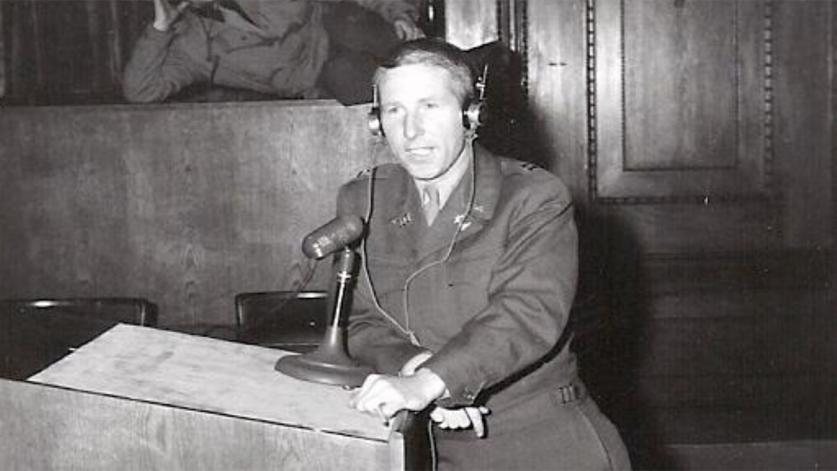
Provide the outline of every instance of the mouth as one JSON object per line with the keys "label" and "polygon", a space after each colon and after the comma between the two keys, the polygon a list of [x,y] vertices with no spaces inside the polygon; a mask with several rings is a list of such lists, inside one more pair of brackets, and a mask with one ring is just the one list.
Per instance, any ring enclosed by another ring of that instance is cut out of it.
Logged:
{"label": "mouth", "polygon": [[413,158],[422,159],[426,158],[431,156],[433,151],[433,147],[429,146],[413,146],[406,148],[406,153]]}

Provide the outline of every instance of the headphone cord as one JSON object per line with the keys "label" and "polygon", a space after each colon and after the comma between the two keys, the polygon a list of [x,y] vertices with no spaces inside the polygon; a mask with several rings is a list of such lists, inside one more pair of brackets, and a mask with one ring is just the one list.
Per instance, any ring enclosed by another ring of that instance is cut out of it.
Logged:
{"label": "headphone cord", "polygon": [[[473,137],[468,139],[467,144],[471,151],[471,162],[470,166],[471,186],[465,212],[455,219],[456,228],[444,256],[438,260],[429,263],[421,267],[415,271],[406,279],[403,287],[402,306],[405,318],[405,323],[408,330],[409,328],[409,287],[413,280],[421,274],[431,268],[443,264],[448,261],[451,256],[463,227],[472,210],[475,198],[476,180],[475,168],[476,164],[476,159],[473,148]],[[413,338],[412,330],[410,331]]]}
{"label": "headphone cord", "polygon": [[[363,274],[366,279],[371,299],[377,311],[393,324],[397,329],[412,340],[416,337],[412,332],[405,328],[380,305],[368,267],[368,258],[366,241],[367,237],[361,237],[361,252]],[[377,167],[372,167],[367,186],[367,205],[365,217],[365,221],[368,231],[373,211],[374,197],[374,181],[376,177]]]}
{"label": "headphone cord", "polygon": [[[465,212],[455,220],[457,226],[453,236],[444,256],[440,259],[423,266],[411,274],[404,283],[402,300],[405,319],[405,326],[403,326],[381,306],[368,269],[368,260],[366,244],[366,237],[361,238],[362,265],[363,273],[368,285],[372,301],[378,312],[388,320],[401,332],[408,337],[413,344],[420,347],[421,343],[415,334],[409,327],[409,301],[408,296],[410,283],[421,273],[434,266],[443,264],[449,259],[458,240],[459,235],[472,211],[475,199],[476,187],[476,157],[473,144],[476,135],[472,134],[468,139],[467,144],[471,150],[471,157],[470,174],[471,186]],[[376,175],[377,167],[372,167],[367,187],[367,207],[365,217],[367,228],[369,227],[373,211],[374,196],[374,182]],[[438,465],[438,460],[432,419],[428,418],[427,425],[427,431],[431,457],[431,469],[436,469]]]}
{"label": "headphone cord", "polygon": [[[459,235],[472,210],[475,199],[476,184],[475,163],[476,157],[473,148],[474,137],[469,137],[467,144],[471,151],[471,157],[472,161],[470,166],[471,186],[465,212],[455,219],[457,227],[443,257],[438,260],[429,263],[419,268],[408,276],[402,288],[403,295],[402,304],[405,320],[405,325],[401,325],[397,320],[382,307],[377,296],[368,267],[368,258],[366,242],[366,236],[361,241],[362,263],[363,272],[367,282],[373,304],[381,315],[391,322],[398,330],[408,337],[415,346],[421,346],[421,342],[410,327],[409,302],[409,286],[416,277],[430,268],[443,264],[449,259],[458,240]],[[373,213],[374,193],[374,184],[377,168],[373,166],[368,183],[366,221],[368,227]]]}

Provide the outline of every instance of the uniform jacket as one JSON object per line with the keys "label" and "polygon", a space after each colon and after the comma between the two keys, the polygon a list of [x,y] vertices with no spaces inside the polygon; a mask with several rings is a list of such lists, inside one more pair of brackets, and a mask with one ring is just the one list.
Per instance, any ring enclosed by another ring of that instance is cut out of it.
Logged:
{"label": "uniform jacket", "polygon": [[[168,31],[162,33],[149,25],[136,43],[123,77],[123,94],[131,102],[160,102],[192,83],[211,83],[290,98],[307,98],[314,93],[317,78],[328,57],[329,41],[322,20],[325,1],[271,0],[237,0],[243,12],[257,26],[250,27],[248,22],[224,22],[196,15],[187,9]],[[356,4],[378,13],[390,23],[403,18],[416,21],[418,14],[412,0],[352,0]]]}
{"label": "uniform jacket", "polygon": [[[576,380],[576,361],[562,338],[575,292],[577,273],[577,235],[569,192],[556,176],[531,164],[495,156],[476,145],[473,164],[431,226],[426,226],[414,182],[400,165],[384,164],[341,187],[338,199],[338,214],[369,215],[365,267],[358,276],[348,328],[349,351],[355,358],[385,373],[396,374],[407,360],[426,349],[434,354],[424,365],[443,378],[451,396],[438,402],[444,406],[487,403],[495,416],[513,404]],[[375,306],[375,297],[388,317]],[[462,219],[472,198],[470,213]],[[409,333],[413,332],[418,342],[411,342]]]}

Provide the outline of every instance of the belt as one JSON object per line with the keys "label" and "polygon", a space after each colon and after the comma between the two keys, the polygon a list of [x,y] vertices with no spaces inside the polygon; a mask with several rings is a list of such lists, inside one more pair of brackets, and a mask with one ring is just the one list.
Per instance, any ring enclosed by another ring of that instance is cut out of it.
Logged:
{"label": "belt", "polygon": [[[544,412],[554,407],[560,410],[564,409],[562,406],[582,401],[587,395],[586,387],[580,381],[576,383],[571,383],[564,386],[549,389],[500,410],[492,410],[491,414],[485,416],[491,434],[495,436],[514,432],[520,428],[544,419]],[[474,433],[463,433],[457,430],[439,429],[433,432],[440,438],[454,440],[475,440]]]}

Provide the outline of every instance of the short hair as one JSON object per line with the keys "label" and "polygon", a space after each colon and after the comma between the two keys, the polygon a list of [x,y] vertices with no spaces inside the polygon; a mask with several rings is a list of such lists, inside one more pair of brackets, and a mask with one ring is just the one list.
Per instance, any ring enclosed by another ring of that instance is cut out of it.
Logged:
{"label": "short hair", "polygon": [[451,75],[454,92],[463,105],[473,99],[475,95],[474,84],[474,74],[466,59],[464,51],[451,44],[436,38],[423,38],[415,40],[408,41],[396,48],[387,59],[380,63],[373,77],[373,86],[378,87],[383,76],[388,70],[402,66],[418,64],[429,65],[439,67],[447,71]]}

